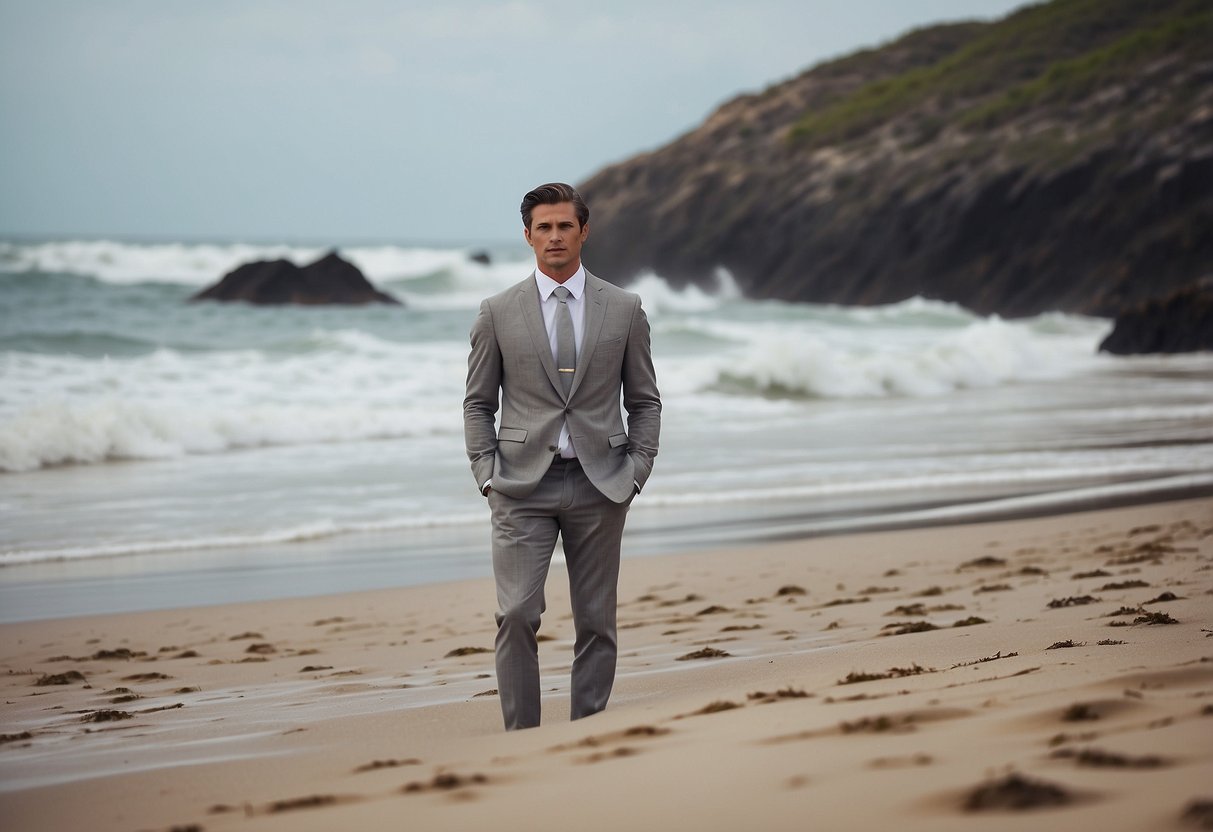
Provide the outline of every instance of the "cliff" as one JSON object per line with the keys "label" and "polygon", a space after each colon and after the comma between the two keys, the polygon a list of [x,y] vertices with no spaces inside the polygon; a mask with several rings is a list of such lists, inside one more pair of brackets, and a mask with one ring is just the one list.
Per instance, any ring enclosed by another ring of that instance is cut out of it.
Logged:
{"label": "cliff", "polygon": [[580,186],[593,211],[585,261],[598,273],[623,283],[650,269],[674,283],[713,287],[718,266],[728,270],[748,297],[874,305],[918,295],[957,302],[977,312],[1021,316],[1052,309],[1108,316],[1152,296],[1167,294],[1208,271],[1213,257],[1213,16],[1208,0],[1056,0],[1022,9],[997,22],[942,25],[911,32],[892,43],[826,63],[764,91],[727,102],[698,127],[666,146],[604,169]]}

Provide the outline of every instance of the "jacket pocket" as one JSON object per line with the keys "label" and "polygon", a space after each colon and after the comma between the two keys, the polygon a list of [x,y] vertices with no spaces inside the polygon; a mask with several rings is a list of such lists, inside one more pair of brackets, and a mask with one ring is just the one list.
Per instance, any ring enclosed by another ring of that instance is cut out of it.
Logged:
{"label": "jacket pocket", "polygon": [[608,438],[608,443],[611,448],[614,448],[626,445],[628,441],[628,437],[627,434],[621,433],[613,435]]}
{"label": "jacket pocket", "polygon": [[524,442],[529,432],[525,429],[503,427],[499,429],[498,438],[499,441],[503,441]]}

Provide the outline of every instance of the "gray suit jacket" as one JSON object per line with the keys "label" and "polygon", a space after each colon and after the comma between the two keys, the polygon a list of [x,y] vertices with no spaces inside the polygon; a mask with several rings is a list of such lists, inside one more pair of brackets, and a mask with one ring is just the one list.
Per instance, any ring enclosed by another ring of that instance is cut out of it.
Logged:
{"label": "gray suit jacket", "polygon": [[[534,276],[484,301],[472,329],[464,411],[465,445],[478,488],[491,478],[494,491],[520,499],[531,493],[552,463],[562,424],[567,418],[572,441],[587,477],[610,500],[623,504],[646,482],[658,450],[661,404],[652,360],[649,327],[639,297],[587,273],[582,344],[569,396],[566,401],[545,328]],[[620,391],[628,422],[625,430],[620,405]],[[494,423],[500,401],[500,429]]]}

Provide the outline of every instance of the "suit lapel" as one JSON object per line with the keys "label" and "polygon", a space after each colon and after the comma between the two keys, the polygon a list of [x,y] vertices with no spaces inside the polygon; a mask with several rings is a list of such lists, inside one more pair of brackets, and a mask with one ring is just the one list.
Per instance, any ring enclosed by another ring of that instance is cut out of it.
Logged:
{"label": "suit lapel", "polygon": [[583,309],[584,313],[582,347],[577,357],[576,370],[570,392],[570,400],[576,392],[586,372],[600,335],[606,311],[607,303],[601,280],[593,276],[587,269]]}
{"label": "suit lapel", "polygon": [[519,286],[518,299],[520,309],[543,367],[551,383],[559,395],[563,398],[563,389],[551,351],[551,346],[542,315],[537,284],[533,272],[531,277]]}

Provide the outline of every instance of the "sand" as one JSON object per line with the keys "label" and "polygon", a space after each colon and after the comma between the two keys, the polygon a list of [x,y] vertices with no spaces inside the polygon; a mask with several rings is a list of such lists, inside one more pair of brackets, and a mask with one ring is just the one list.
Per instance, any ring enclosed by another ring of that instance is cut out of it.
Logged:
{"label": "sand", "polygon": [[567,720],[572,631],[563,571],[553,567],[540,649],[546,695],[543,727],[510,735],[502,731],[493,675],[492,584],[485,580],[289,600],[12,624],[0,627],[4,703],[0,723],[0,820],[5,830],[168,830],[433,829],[556,830],[1051,829],[1142,830],[1213,829],[1213,503],[1189,500],[1037,519],[793,541],[686,555],[625,560],[621,585],[619,676],[609,710],[576,723]]}

